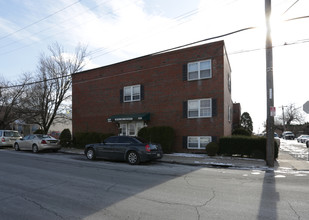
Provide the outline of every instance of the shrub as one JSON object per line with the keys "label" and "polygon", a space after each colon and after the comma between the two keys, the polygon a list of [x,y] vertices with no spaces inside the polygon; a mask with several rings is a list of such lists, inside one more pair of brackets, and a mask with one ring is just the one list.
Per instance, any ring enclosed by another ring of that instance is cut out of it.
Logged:
{"label": "shrub", "polygon": [[240,135],[247,136],[251,136],[251,133],[247,130],[243,128],[239,128],[235,129],[232,133],[232,135]]}
{"label": "shrub", "polygon": [[71,133],[69,129],[64,129],[61,133],[59,137],[60,141],[61,148],[62,147],[70,147],[72,143],[72,137]]}
{"label": "shrub", "polygon": [[206,147],[206,152],[208,156],[214,156],[218,153],[219,149],[219,146],[216,142],[213,142],[209,143]]}
{"label": "shrub", "polygon": [[[266,138],[264,137],[256,137],[236,136],[232,136],[230,137],[226,137],[220,138],[219,145],[219,154],[226,155],[233,155],[235,154],[243,156],[245,155],[250,157],[262,159],[266,159]],[[274,146],[274,157],[277,158],[278,156],[278,146],[275,141]]]}
{"label": "shrub", "polygon": [[146,140],[149,141],[151,140],[151,129],[147,127],[143,127],[145,128],[140,129],[138,133],[138,136],[141,137]]}
{"label": "shrub", "polygon": [[105,134],[94,132],[82,132],[78,133],[74,133],[73,138],[73,143],[74,147],[79,148],[84,148],[86,144],[96,143],[100,143],[104,141],[107,137],[113,136],[115,134]]}
{"label": "shrub", "polygon": [[152,128],[145,127],[141,129],[138,133],[138,136],[141,137],[150,142],[159,143],[162,147],[163,152],[165,153],[169,153],[172,151],[172,147],[174,143],[175,135],[174,129],[170,127],[166,126],[158,126],[156,127],[150,127]]}

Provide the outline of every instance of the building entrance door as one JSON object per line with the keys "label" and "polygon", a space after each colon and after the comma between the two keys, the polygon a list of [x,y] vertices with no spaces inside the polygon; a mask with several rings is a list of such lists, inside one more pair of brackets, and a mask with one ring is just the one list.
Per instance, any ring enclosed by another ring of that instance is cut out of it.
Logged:
{"label": "building entrance door", "polygon": [[140,129],[144,127],[144,122],[137,121],[134,121],[130,122],[120,122],[120,136],[137,136]]}

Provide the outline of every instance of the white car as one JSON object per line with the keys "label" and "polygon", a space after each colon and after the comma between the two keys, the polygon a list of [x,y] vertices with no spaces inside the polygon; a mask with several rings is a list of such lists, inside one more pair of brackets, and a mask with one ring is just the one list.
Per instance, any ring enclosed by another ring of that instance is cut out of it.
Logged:
{"label": "white car", "polygon": [[40,151],[50,149],[56,152],[61,148],[61,146],[58,142],[58,140],[48,135],[40,134],[35,134],[26,136],[25,137],[18,140],[14,143],[14,147],[16,151],[23,150],[32,150],[32,152],[36,153]]}
{"label": "white car", "polygon": [[20,134],[19,135],[18,131],[10,130],[0,130],[0,146],[8,146],[12,147],[16,140],[20,139],[21,138],[22,138]]}
{"label": "white car", "polygon": [[308,139],[309,139],[309,135],[301,135],[295,139],[297,139],[297,142],[301,143],[305,143],[307,138]]}
{"label": "white car", "polygon": [[291,131],[286,131],[282,133],[282,138],[288,140],[294,140],[295,136]]}

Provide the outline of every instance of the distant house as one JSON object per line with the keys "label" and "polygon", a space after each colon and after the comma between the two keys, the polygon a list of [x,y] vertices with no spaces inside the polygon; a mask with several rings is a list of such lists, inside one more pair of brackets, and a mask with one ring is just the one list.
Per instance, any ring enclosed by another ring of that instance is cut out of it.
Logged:
{"label": "distant house", "polygon": [[222,136],[231,135],[233,123],[233,118],[240,118],[240,111],[236,111],[233,117],[233,103],[231,97],[231,69],[223,40],[217,42],[176,50],[149,55],[126,61],[81,72],[72,75],[72,125],[73,133],[82,132],[89,132],[112,133],[120,135],[137,135],[139,130],[146,126],[169,126],[175,129],[176,135],[175,145],[172,151],[179,152],[197,152],[204,149],[209,142],[216,141]]}
{"label": "distant house", "polygon": [[25,122],[22,120],[17,120],[12,123],[11,124],[11,129],[14,130],[18,131],[22,136],[26,136],[27,135],[32,134],[37,130],[40,128],[39,125],[34,124],[30,124]]}
{"label": "distant house", "polygon": [[[71,113],[69,113],[68,115],[67,113],[67,118],[64,118],[60,120],[54,121],[50,127],[49,130],[48,134],[56,138],[59,138],[60,134],[64,129],[70,129],[68,130],[72,131],[72,126]],[[20,120],[15,120],[14,122],[10,124],[10,129],[16,130],[23,136],[30,135],[28,134],[33,134],[41,127],[37,124],[34,124],[28,123],[24,121],[19,119]]]}

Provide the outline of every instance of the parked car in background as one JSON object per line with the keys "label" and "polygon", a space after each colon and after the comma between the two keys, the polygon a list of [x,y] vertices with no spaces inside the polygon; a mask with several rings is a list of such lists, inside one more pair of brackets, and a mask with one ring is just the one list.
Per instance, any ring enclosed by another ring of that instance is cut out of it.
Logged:
{"label": "parked car in background", "polygon": [[308,138],[309,140],[309,135],[301,135],[297,138],[297,142],[301,143],[305,143]]}
{"label": "parked car in background", "polygon": [[278,145],[279,148],[280,146],[280,140],[279,136],[275,131],[274,133],[274,139]]}
{"label": "parked car in background", "polygon": [[300,136],[296,138],[297,142],[300,143],[301,139],[304,135],[300,135]]}
{"label": "parked car in background", "polygon": [[21,137],[22,139],[21,135],[17,132],[19,131],[9,130],[0,130],[0,146],[10,146],[12,147],[16,140],[20,139]]}
{"label": "parked car in background", "polygon": [[286,131],[282,133],[282,138],[288,140],[294,140],[295,139],[295,135],[290,131]]}
{"label": "parked car in background", "polygon": [[105,159],[114,160],[126,161],[130,164],[134,165],[139,163],[162,158],[163,156],[161,145],[159,144],[150,143],[138,137],[124,136],[113,136],[106,139],[101,143],[89,144],[85,146],[84,152],[86,156],[89,160],[94,160],[97,158],[101,158]]}
{"label": "parked car in background", "polygon": [[[274,133],[274,140],[277,144],[279,148],[280,146],[280,140],[279,136],[275,131]],[[261,133],[259,136],[264,136],[265,138],[267,134],[266,133],[266,132]]]}
{"label": "parked car in background", "polygon": [[40,151],[50,149],[56,152],[61,148],[60,144],[58,144],[58,140],[48,135],[40,134],[34,134],[32,135],[28,135],[18,140],[14,143],[14,147],[16,151],[23,150],[32,150],[32,152],[36,153]]}

